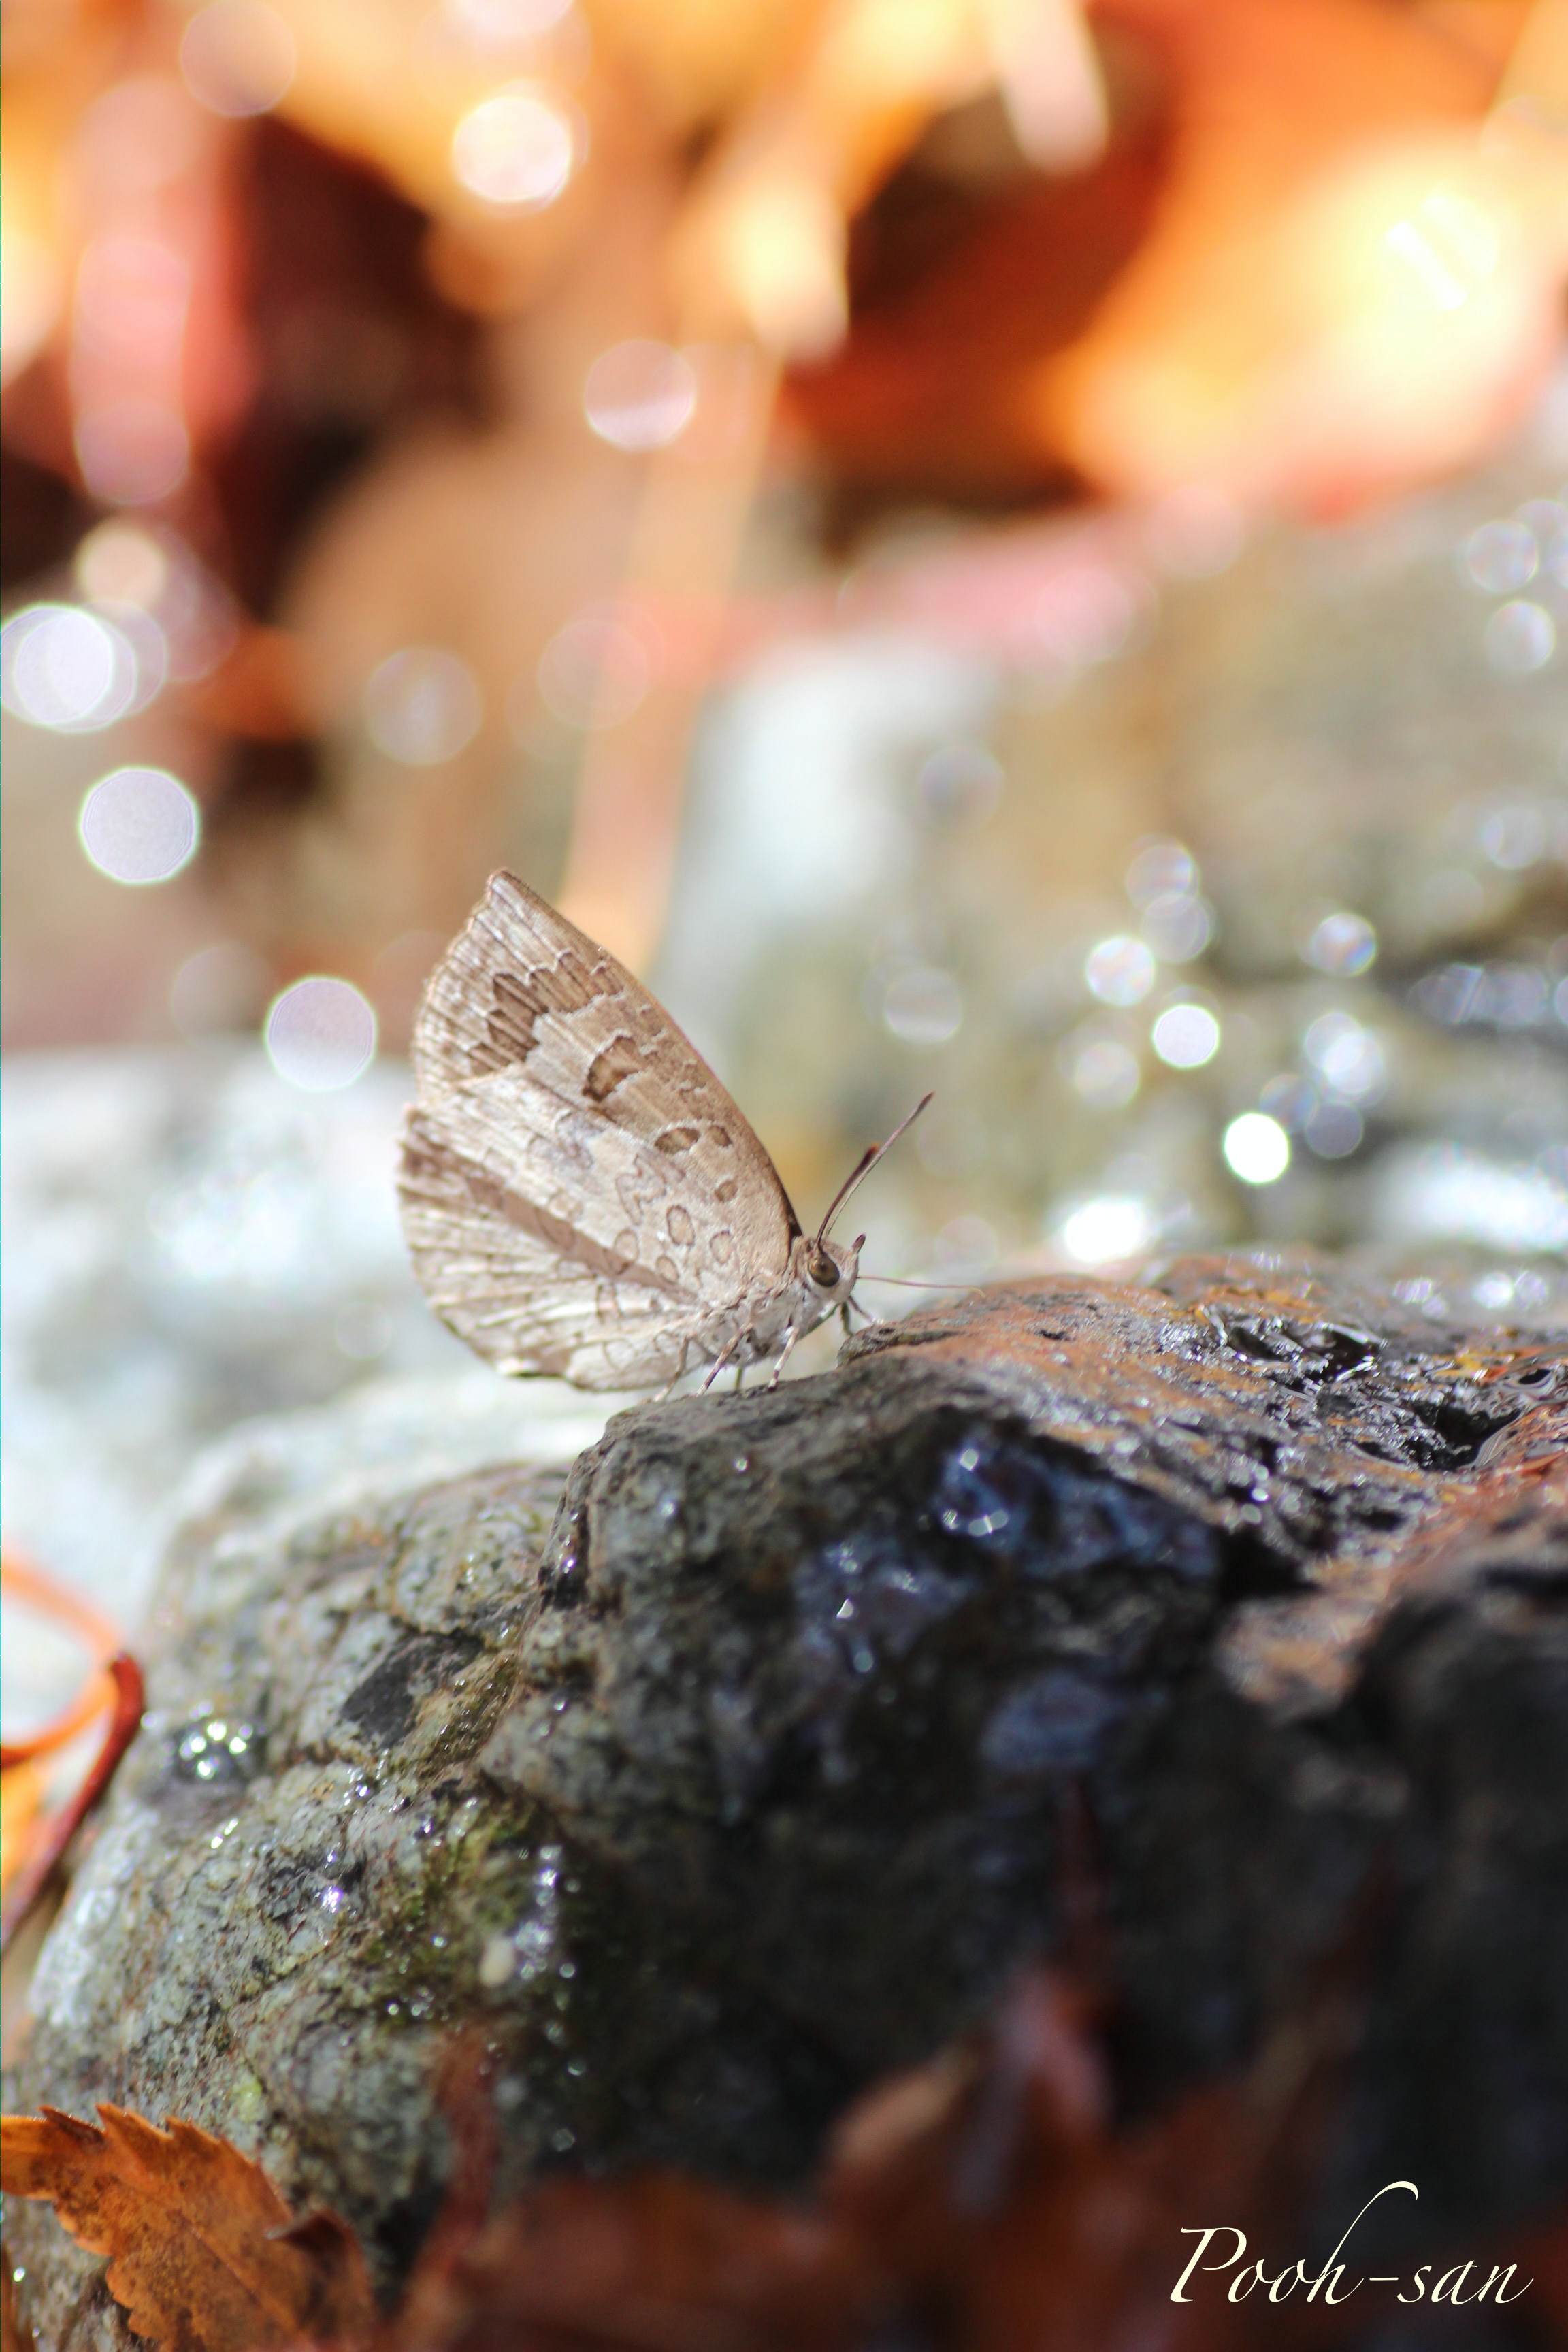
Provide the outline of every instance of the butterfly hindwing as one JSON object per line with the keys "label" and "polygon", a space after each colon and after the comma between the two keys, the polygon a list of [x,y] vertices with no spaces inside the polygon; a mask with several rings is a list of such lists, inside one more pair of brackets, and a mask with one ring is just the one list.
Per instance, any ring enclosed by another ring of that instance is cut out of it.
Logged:
{"label": "butterfly hindwing", "polygon": [[674,1376],[693,1309],[660,1279],[647,1280],[636,1262],[605,1249],[568,1219],[516,1190],[471,1152],[439,1120],[416,1110],[406,1121],[400,1181],[403,1221],[416,1274],[435,1310],[468,1344],[508,1373],[552,1373],[589,1388],[616,1388],[655,1384]]}

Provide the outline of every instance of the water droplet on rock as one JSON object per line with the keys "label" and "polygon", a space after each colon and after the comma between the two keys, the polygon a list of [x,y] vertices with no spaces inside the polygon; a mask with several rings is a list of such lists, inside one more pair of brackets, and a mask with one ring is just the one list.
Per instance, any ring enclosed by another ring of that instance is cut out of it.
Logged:
{"label": "water droplet on rock", "polygon": [[171,1734],[174,1775],[179,1780],[215,1786],[244,1785],[255,1778],[264,1763],[264,1743],[260,1734],[252,1724],[204,1715],[183,1724]]}

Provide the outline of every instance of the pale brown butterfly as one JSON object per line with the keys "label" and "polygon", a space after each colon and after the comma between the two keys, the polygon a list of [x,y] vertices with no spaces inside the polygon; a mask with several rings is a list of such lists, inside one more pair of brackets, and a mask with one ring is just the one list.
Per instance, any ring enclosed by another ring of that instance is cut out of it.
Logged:
{"label": "pale brown butterfly", "polygon": [[417,1097],[405,1122],[399,1190],[403,1225],[417,1276],[435,1311],[470,1346],[510,1375],[554,1375],[591,1391],[671,1386],[689,1366],[745,1369],[773,1357],[774,1383],[800,1338],[850,1303],[864,1235],[847,1246],[827,1238],[833,1219],[874,1164],[926,1106],[927,1096],[883,1144],[867,1150],[812,1237],[805,1234],[770,1157],[731,1097],[668,1013],[619,962],[517,878],[501,872],[431,974],[411,1042]]}

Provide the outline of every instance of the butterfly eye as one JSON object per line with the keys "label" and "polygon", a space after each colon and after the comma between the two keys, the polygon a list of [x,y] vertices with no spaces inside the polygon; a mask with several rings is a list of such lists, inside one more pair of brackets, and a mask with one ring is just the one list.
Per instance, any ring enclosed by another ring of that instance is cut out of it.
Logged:
{"label": "butterfly eye", "polygon": [[826,1251],[819,1249],[812,1254],[808,1268],[811,1279],[818,1287],[830,1288],[837,1286],[839,1279],[839,1267]]}

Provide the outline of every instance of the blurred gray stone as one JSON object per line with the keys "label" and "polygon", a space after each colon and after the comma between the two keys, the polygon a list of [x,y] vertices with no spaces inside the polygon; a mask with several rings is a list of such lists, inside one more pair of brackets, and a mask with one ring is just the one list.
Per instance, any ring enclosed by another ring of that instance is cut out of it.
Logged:
{"label": "blurred gray stone", "polygon": [[[933,1108],[877,1179],[874,1268],[890,1273],[1006,1270],[1045,1241],[1077,1264],[1249,1239],[1494,1252],[1504,1264],[1568,1249],[1568,529],[1561,400],[1506,461],[1328,529],[1260,530],[1210,577],[1171,577],[1157,523],[1145,540],[1129,516],[1048,522],[953,557],[912,553],[900,530],[861,550],[849,613],[887,563],[950,621],[948,644],[893,615],[886,636],[825,637],[759,666],[708,719],[660,982],[765,1138],[817,1139],[786,1171],[804,1209],[929,1087]],[[1036,611],[1092,614],[1097,588],[1133,625],[1109,645],[1005,659],[991,633]],[[1278,1181],[1242,1181],[1220,1149],[1229,1121],[1251,1109],[1288,1129],[1292,1156]],[[1518,527],[1521,510],[1540,535],[1527,585],[1484,587],[1468,560],[1477,530]],[[1162,1011],[1194,1001],[1218,1024],[1212,1055],[1173,1066],[1150,1035]],[[1154,955],[1152,983],[1100,1000],[1088,976],[1095,945],[1133,937]],[[1498,658],[1519,620],[1542,632],[1538,665]],[[963,764],[994,765],[998,790],[952,791]]]}
{"label": "blurred gray stone", "polygon": [[242,1418],[322,1402],[372,1375],[439,1370],[468,1360],[424,1307],[401,1246],[392,1186],[397,1119],[410,1086],[402,1065],[377,1064],[344,1093],[304,1095],[276,1076],[259,1047],[216,1042],[202,1045],[11,1055],[5,1072],[5,1393],[4,1458],[7,1530],[66,1580],[96,1596],[128,1629],[134,1625],[174,1491],[198,1449]]}

